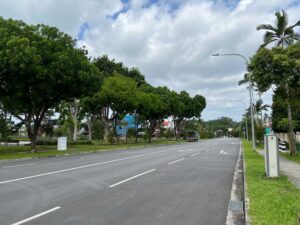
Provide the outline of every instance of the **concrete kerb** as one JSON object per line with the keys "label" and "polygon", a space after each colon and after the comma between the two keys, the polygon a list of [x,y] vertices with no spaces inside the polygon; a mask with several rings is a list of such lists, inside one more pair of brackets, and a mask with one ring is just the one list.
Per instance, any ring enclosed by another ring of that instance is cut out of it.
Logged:
{"label": "concrete kerb", "polygon": [[237,161],[233,178],[231,193],[230,199],[228,207],[227,219],[226,220],[226,225],[242,225],[246,224],[245,195],[244,171],[244,167],[242,149],[240,145],[240,148],[239,155]]}

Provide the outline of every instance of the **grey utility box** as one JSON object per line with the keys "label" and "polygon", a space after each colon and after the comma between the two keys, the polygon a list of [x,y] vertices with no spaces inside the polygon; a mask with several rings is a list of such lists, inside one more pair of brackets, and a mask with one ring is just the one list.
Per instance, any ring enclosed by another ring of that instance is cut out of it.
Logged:
{"label": "grey utility box", "polygon": [[67,150],[67,137],[58,137],[57,142],[57,150],[59,151],[63,151]]}
{"label": "grey utility box", "polygon": [[278,177],[279,175],[279,154],[278,143],[278,139],[276,136],[276,135],[271,134],[269,135],[265,135],[265,159],[265,170],[267,177]]}

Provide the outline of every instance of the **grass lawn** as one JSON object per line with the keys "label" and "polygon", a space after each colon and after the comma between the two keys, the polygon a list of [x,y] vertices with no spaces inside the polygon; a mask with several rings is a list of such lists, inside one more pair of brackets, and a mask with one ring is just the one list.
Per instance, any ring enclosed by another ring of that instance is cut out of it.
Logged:
{"label": "grass lawn", "polygon": [[249,212],[252,224],[253,225],[298,225],[297,218],[297,214],[300,213],[300,190],[288,181],[287,177],[281,175],[279,178],[267,179],[264,173],[264,158],[251,149],[251,142],[243,141],[244,152],[246,167],[247,193],[250,200],[250,207]]}
{"label": "grass lawn", "polygon": [[300,163],[300,153],[298,152],[299,153],[295,156],[291,156],[290,153],[280,153],[280,155],[290,160],[295,162]]}
{"label": "grass lawn", "polygon": [[19,158],[38,157],[44,157],[60,155],[69,154],[77,154],[87,152],[95,152],[109,150],[115,150],[127,148],[145,147],[154,145],[165,144],[173,144],[180,143],[180,141],[155,141],[150,144],[148,143],[129,144],[109,145],[72,145],[68,146],[68,151],[56,151],[57,145],[45,145],[37,146],[38,152],[34,153],[30,152],[30,146],[0,146],[0,159],[15,159]]}

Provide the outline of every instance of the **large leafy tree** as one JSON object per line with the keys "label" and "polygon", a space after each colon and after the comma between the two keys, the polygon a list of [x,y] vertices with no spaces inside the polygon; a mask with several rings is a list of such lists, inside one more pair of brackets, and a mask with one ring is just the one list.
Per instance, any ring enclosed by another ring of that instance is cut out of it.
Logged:
{"label": "large leafy tree", "polygon": [[176,137],[178,140],[179,133],[179,129],[185,119],[189,119],[193,117],[200,118],[201,113],[206,106],[206,101],[204,97],[200,95],[195,95],[194,97],[190,97],[190,95],[185,91],[181,91],[177,96],[177,101],[175,102],[176,106],[175,105],[173,113],[174,119],[174,129]]}
{"label": "large leafy tree", "polygon": [[296,155],[295,137],[294,137],[292,121],[292,93],[294,89],[298,89],[300,84],[300,43],[298,42],[297,44],[291,45],[286,48],[278,47],[270,49],[262,48],[259,49],[256,54],[252,57],[251,62],[248,68],[252,75],[252,79],[255,83],[257,87],[260,92],[264,92],[268,90],[273,86],[279,88],[284,89],[286,94],[284,99],[287,106],[287,114],[289,126],[289,134],[291,155]]}
{"label": "large leafy tree", "polygon": [[275,25],[267,24],[262,24],[258,26],[257,25],[257,30],[266,30],[266,32],[264,35],[264,42],[262,46],[263,48],[271,43],[275,43],[276,46],[283,46],[281,47],[287,46],[294,43],[295,39],[296,41],[300,40],[300,35],[295,32],[294,29],[296,26],[300,26],[300,20],[294,24],[292,25],[288,25],[288,16],[284,10],[280,11],[282,12],[278,11],[275,14],[276,18]]}
{"label": "large leafy tree", "polygon": [[238,136],[238,133],[240,129],[240,123],[233,121],[231,118],[227,117],[221,117],[217,119],[204,122],[204,125],[207,131],[212,131],[217,137],[221,137],[225,135],[229,135],[228,127],[229,128],[233,128],[233,131],[230,133],[234,136]]}
{"label": "large leafy tree", "polygon": [[7,20],[0,18],[0,89],[1,94],[0,99],[2,104],[5,109],[26,126],[31,143],[32,150],[36,151],[36,142],[41,123],[48,110],[55,107],[63,100],[68,101],[74,98],[78,98],[84,95],[89,95],[99,88],[100,84],[100,75],[97,68],[92,65],[87,57],[87,51],[83,49],[79,49],[75,48],[75,41],[71,37],[64,33],[60,32],[57,28],[44,25],[28,25],[21,21],[16,21],[11,19]]}
{"label": "large leafy tree", "polygon": [[167,114],[168,104],[164,102],[163,96],[158,94],[153,93],[139,92],[138,97],[138,102],[137,111],[146,121],[147,126],[148,130],[148,138],[149,144],[151,141],[153,132],[161,122],[163,118],[168,115]]}
{"label": "large leafy tree", "polygon": [[[257,30],[266,30],[264,37],[264,42],[261,47],[264,47],[272,43],[275,43],[275,46],[279,47],[280,46],[283,48],[288,46],[294,43],[294,41],[300,41],[300,35],[295,32],[294,29],[295,27],[300,26],[300,20],[294,24],[289,26],[288,23],[288,16],[284,10],[275,12],[276,19],[274,27],[270,24],[262,24],[257,27]],[[293,132],[292,114],[291,110],[291,106],[289,101],[287,101],[287,109],[289,129],[290,149],[292,155],[294,155],[298,152],[296,152],[295,138]],[[287,96],[286,94],[288,100],[290,98],[289,75],[282,79],[285,83],[281,82],[280,86],[284,86],[286,90]],[[287,74],[285,71],[285,75]]]}
{"label": "large leafy tree", "polygon": [[77,140],[78,131],[78,127],[80,122],[84,117],[84,112],[82,106],[82,102],[80,99],[74,98],[69,101],[65,101],[61,102],[58,108],[57,108],[60,115],[59,119],[60,123],[64,124],[66,123],[70,125],[71,128],[72,126],[72,133],[73,133],[72,137],[74,142],[78,141]]}
{"label": "large leafy tree", "polygon": [[[275,132],[288,132],[287,108],[286,105],[286,93],[284,88],[278,87],[275,91],[273,96],[272,111],[272,125]],[[300,131],[300,88],[296,89],[292,89],[290,97],[291,106],[292,110],[293,126],[294,131]]]}
{"label": "large leafy tree", "polygon": [[101,113],[101,117],[105,126],[106,130],[106,139],[109,132],[113,127],[115,133],[116,121],[120,116],[133,111],[136,107],[137,103],[137,89],[135,81],[131,78],[122,76],[118,74],[113,74],[115,75],[105,78],[105,79],[100,91],[95,97],[99,99],[99,102],[95,101],[96,104],[100,104],[102,107]]}
{"label": "large leafy tree", "polygon": [[138,68],[130,68],[130,69],[124,66],[122,62],[117,62],[113,59],[109,59],[108,55],[104,55],[102,56],[97,58],[93,60],[94,65],[99,69],[104,76],[105,77],[113,76],[116,73],[122,76],[129,77],[136,81],[137,86],[141,86],[141,85],[146,83],[144,75],[142,75]]}

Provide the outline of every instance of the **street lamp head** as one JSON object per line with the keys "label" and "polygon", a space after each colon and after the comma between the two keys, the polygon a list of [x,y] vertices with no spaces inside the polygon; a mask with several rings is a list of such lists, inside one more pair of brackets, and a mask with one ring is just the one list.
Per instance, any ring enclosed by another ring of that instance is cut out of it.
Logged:
{"label": "street lamp head", "polygon": [[219,53],[214,53],[216,54],[212,54],[212,56],[219,56]]}

